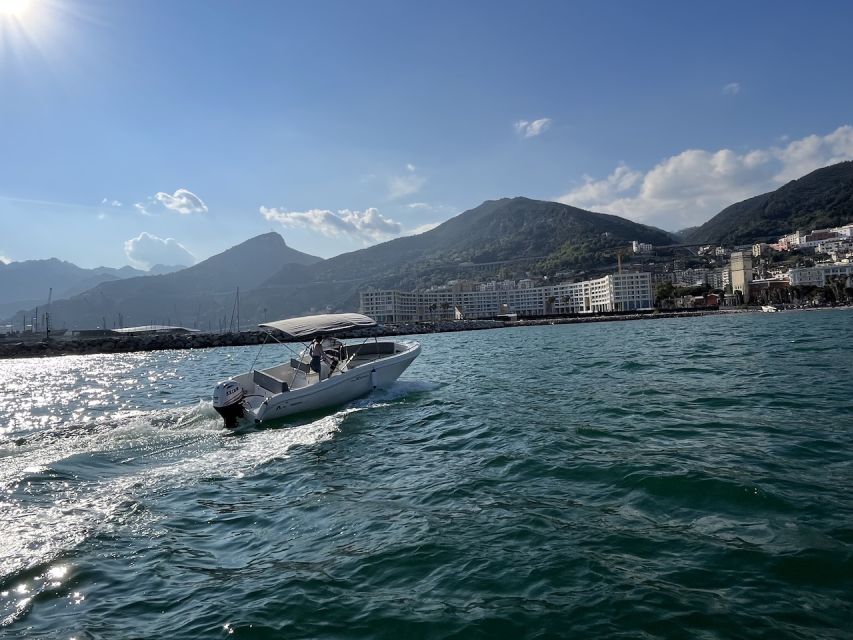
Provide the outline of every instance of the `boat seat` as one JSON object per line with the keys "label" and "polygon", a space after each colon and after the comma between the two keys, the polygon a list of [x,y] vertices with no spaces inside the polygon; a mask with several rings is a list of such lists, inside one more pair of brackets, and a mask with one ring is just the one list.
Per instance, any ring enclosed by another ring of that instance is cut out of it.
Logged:
{"label": "boat seat", "polygon": [[312,373],[309,363],[302,362],[302,361],[295,358],[291,358],[290,364],[293,369],[302,371],[307,374]]}
{"label": "boat seat", "polygon": [[257,370],[253,370],[253,382],[257,385],[265,389],[274,393],[280,393],[288,391],[288,383],[262,371]]}

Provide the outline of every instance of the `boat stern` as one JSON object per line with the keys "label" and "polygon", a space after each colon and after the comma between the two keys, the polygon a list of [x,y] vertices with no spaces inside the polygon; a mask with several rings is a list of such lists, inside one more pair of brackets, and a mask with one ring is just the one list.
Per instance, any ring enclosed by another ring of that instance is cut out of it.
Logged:
{"label": "boat stern", "polygon": [[226,428],[232,429],[237,427],[237,420],[245,416],[243,401],[245,394],[244,389],[235,381],[230,379],[218,383],[214,389],[213,396],[213,408],[221,415],[224,420]]}

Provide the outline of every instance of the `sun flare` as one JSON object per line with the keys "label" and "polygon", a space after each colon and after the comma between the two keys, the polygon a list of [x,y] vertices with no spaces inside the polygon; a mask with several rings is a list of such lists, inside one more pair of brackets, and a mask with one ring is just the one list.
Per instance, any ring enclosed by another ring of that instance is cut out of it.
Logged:
{"label": "sun flare", "polygon": [[30,8],[32,4],[32,0],[0,0],[0,17],[7,16],[15,17],[19,19],[23,18]]}

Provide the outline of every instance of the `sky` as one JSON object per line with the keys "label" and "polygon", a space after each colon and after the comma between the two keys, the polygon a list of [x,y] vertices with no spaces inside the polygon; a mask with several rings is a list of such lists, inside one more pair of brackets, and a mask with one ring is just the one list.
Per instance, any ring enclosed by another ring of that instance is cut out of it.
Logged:
{"label": "sky", "polygon": [[721,1],[712,3],[616,0],[514,2],[497,0],[319,2],[210,0],[0,0],[0,261],[57,258],[85,267],[196,263],[256,235],[276,230],[295,249],[325,258],[428,229],[486,200],[516,196],[563,202],[673,231],[702,223],[728,205],[775,188],[822,166],[853,158],[852,2]]}

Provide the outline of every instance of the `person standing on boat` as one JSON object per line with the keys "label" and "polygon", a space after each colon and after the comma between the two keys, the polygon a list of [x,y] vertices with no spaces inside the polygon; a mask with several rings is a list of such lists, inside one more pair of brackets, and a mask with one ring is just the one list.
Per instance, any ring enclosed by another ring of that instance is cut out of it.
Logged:
{"label": "person standing on boat", "polygon": [[318,375],[318,379],[321,379],[321,364],[325,356],[322,344],[322,336],[316,336],[311,344],[310,351],[311,360],[310,365],[311,370],[316,372]]}

